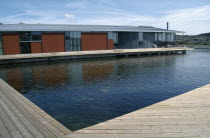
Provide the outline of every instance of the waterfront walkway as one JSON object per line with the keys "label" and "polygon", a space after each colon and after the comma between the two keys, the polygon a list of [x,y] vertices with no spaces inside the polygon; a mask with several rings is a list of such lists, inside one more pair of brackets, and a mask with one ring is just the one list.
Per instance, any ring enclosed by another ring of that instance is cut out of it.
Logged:
{"label": "waterfront walkway", "polygon": [[210,84],[175,97],[158,103],[136,111],[90,127],[73,132],[72,132],[63,126],[35,105],[4,82],[5,81],[0,80],[0,137],[4,138],[11,137],[17,138],[22,137],[49,137],[84,138],[129,138],[152,137],[200,137],[210,137]]}
{"label": "waterfront walkway", "polygon": [[49,61],[59,60],[72,59],[85,59],[90,58],[109,57],[121,56],[138,55],[146,55],[159,54],[157,55],[165,54],[184,53],[186,53],[187,50],[191,50],[193,49],[182,47],[175,47],[173,48],[149,48],[129,49],[123,49],[107,50],[87,51],[76,51],[66,52],[50,53],[46,53],[28,54],[8,55],[4,55],[0,56],[0,64],[12,64],[30,62]]}

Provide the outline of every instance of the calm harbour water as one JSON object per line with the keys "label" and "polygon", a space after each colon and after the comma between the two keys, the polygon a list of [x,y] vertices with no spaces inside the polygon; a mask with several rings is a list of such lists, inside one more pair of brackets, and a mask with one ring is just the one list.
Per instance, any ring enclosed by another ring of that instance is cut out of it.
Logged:
{"label": "calm harbour water", "polygon": [[158,56],[144,57],[112,58],[71,61],[63,61],[47,63],[21,64],[0,66],[0,77],[25,96],[45,111],[64,125],[73,131],[111,119],[161,101],[181,94],[210,83],[210,52],[204,50],[200,51],[189,52],[185,55],[179,54],[180,55]]}

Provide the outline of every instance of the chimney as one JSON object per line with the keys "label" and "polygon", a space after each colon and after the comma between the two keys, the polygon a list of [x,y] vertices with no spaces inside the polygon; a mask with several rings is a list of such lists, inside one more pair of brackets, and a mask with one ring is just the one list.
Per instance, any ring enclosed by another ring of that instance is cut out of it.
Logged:
{"label": "chimney", "polygon": [[167,30],[169,30],[169,22],[167,22]]}

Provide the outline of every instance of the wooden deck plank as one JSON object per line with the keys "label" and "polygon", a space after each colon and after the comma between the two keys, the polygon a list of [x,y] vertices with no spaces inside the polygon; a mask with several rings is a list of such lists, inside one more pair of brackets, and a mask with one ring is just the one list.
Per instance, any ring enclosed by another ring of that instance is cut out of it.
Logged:
{"label": "wooden deck plank", "polygon": [[[48,121],[42,116],[27,104],[17,96],[13,96],[12,98],[14,98],[18,103],[19,104],[23,107],[34,117],[33,120],[37,120],[36,119],[40,122],[36,122],[36,124],[41,124],[39,123],[43,124],[44,128],[40,130],[43,131],[43,135],[44,134],[46,134],[48,133],[52,136],[50,137],[54,137],[50,134],[51,133],[56,136],[59,137],[62,135],[64,135],[63,133]],[[46,131],[45,133],[44,131],[45,129]],[[49,131],[46,130],[47,128]],[[7,93],[4,94],[7,95]]]}
{"label": "wooden deck plank", "polygon": [[[3,97],[4,97],[5,103],[7,103],[7,104],[13,112],[10,111],[9,108],[6,107],[5,109],[8,110],[8,115],[14,115],[12,116],[16,121],[14,122],[17,122],[17,125],[20,130],[20,131],[24,137],[34,137],[34,136],[42,138],[42,137],[46,137],[33,125],[33,123],[24,116],[23,113],[19,112],[21,111],[17,109],[11,102],[11,101],[0,92],[0,96]],[[17,104],[16,106],[21,106]],[[17,117],[14,116],[16,115]],[[19,119],[20,121],[17,120]]]}
{"label": "wooden deck plank", "polygon": [[2,100],[0,98],[0,105],[1,103],[0,108],[0,112],[1,110],[0,115],[2,119],[3,117],[3,120],[2,120],[8,129],[10,133],[13,137],[22,138],[23,138],[23,137],[13,122],[17,120],[15,120],[11,121],[8,115],[7,115],[2,107],[3,106],[5,105],[2,104]]}
{"label": "wooden deck plank", "polygon": [[43,124],[32,114],[34,113],[32,113],[22,106],[19,102],[19,101],[16,100],[14,96],[13,97],[6,92],[3,91],[5,91],[5,87],[4,89],[0,84],[0,88],[1,90],[4,94],[5,95],[11,100],[9,101],[12,101],[17,108],[17,109],[21,111],[21,113],[23,113],[26,118],[28,118],[37,129],[39,129],[40,132],[47,137],[58,137],[55,135]]}
{"label": "wooden deck plank", "polygon": [[[40,108],[34,104],[30,101],[15,90],[7,84],[2,80],[0,78],[0,84],[2,84],[8,89],[10,89],[10,92],[16,96],[12,96],[18,98],[19,101],[24,101],[22,102],[24,105],[28,105],[28,109],[33,110],[36,114],[38,113],[40,118],[43,120],[48,120],[44,122],[48,124],[47,125],[51,127],[53,132],[59,135],[62,134],[70,134],[71,132],[71,131],[62,125],[60,123],[50,116]],[[23,103],[24,102],[26,103]]]}
{"label": "wooden deck plank", "polygon": [[[12,138],[12,135],[11,135],[3,121],[2,120],[0,115],[0,136],[3,138]],[[3,117],[3,119],[4,119],[4,118]]]}

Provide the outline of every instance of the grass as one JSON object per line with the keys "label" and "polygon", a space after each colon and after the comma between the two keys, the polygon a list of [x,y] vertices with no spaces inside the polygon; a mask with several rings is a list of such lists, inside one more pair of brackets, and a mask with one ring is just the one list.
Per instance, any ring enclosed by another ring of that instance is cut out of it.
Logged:
{"label": "grass", "polygon": [[189,46],[195,46],[206,47],[210,47],[210,43],[209,45],[186,45]]}

